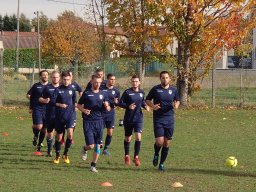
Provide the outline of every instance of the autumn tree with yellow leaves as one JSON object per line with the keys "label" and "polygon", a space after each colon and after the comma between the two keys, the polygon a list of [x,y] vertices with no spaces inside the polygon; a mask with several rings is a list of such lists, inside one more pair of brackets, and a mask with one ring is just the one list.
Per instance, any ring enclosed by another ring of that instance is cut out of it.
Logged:
{"label": "autumn tree with yellow leaves", "polygon": [[58,62],[59,58],[65,58],[65,61],[74,64],[86,64],[91,63],[95,61],[99,58],[99,40],[96,34],[96,31],[94,26],[82,20],[82,18],[75,16],[73,12],[65,11],[59,16],[58,16],[57,20],[51,21],[46,29],[42,34],[43,40],[42,49],[42,53],[47,56],[48,55],[53,56],[55,62]]}
{"label": "autumn tree with yellow leaves", "polygon": [[[110,23],[118,24],[130,35],[132,31],[134,35],[130,37],[132,43],[140,46],[139,51],[143,52],[144,48],[143,46],[149,39],[152,44],[153,51],[161,52],[161,54],[166,53],[166,49],[161,48],[170,43],[175,39],[178,43],[178,51],[176,57],[176,62],[173,63],[177,69],[177,85],[181,99],[182,106],[189,106],[189,99],[193,92],[197,80],[204,77],[208,72],[212,65],[212,58],[218,54],[219,50],[223,48],[235,48],[240,45],[242,40],[253,25],[253,21],[254,1],[252,0],[162,0],[107,0],[109,7],[109,17]],[[154,35],[150,29],[156,29],[160,27],[164,27],[166,33],[160,35],[157,30],[153,30]],[[144,9],[135,9],[136,7]],[[159,40],[166,39],[163,41]],[[138,15],[141,17],[136,17]]]}

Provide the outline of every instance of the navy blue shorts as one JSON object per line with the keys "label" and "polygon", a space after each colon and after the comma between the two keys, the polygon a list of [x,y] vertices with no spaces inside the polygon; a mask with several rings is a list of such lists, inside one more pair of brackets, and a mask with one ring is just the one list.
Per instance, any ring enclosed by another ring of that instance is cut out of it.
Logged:
{"label": "navy blue shorts", "polygon": [[94,122],[87,121],[83,120],[83,126],[84,134],[86,145],[99,144],[101,144],[102,140],[103,132],[104,125],[102,120]]}
{"label": "navy blue shorts", "polygon": [[46,122],[47,132],[50,133],[55,129],[55,125],[56,121],[55,123],[55,118],[46,118]]}
{"label": "navy blue shorts", "polygon": [[162,122],[154,122],[154,132],[155,138],[160,137],[164,137],[170,140],[173,138],[174,128],[174,122],[172,121],[164,121]]}
{"label": "navy blue shorts", "polygon": [[55,128],[57,133],[59,134],[64,133],[66,129],[70,128],[74,128],[75,126],[75,121],[72,117],[69,119],[61,119],[55,118],[55,126],[56,126]]}
{"label": "navy blue shorts", "polygon": [[33,109],[32,114],[33,124],[36,125],[43,124],[44,126],[45,122],[45,110],[39,109]]}
{"label": "navy blue shorts", "polygon": [[143,123],[124,123],[125,135],[126,136],[131,136],[133,132],[133,131],[138,133],[142,133],[143,125]]}

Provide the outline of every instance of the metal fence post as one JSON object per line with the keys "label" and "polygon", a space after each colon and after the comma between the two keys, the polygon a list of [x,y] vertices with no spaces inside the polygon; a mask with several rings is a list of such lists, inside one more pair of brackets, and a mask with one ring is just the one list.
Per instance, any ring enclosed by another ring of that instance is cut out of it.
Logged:
{"label": "metal fence post", "polygon": [[215,69],[216,61],[216,53],[214,56],[214,59],[212,67],[212,108],[215,108],[216,106],[215,98],[216,94],[216,67]]}
{"label": "metal fence post", "polygon": [[3,54],[4,50],[3,43],[4,42],[0,41],[0,105],[2,108],[3,104],[3,69],[4,71],[3,66]]}

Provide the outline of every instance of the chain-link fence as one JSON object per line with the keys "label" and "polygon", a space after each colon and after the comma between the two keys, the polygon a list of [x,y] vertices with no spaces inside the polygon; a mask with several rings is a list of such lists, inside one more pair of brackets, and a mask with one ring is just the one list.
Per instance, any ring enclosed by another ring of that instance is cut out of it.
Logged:
{"label": "chain-link fence", "polygon": [[[195,106],[204,106],[211,107],[214,101],[216,107],[235,106],[256,106],[256,70],[248,69],[216,69],[215,73],[210,72],[208,75],[201,80],[197,82],[200,85],[201,89],[193,94],[191,98],[191,104]],[[120,59],[118,60],[110,60],[105,62],[105,64],[101,63],[87,64],[80,64],[77,69],[71,64],[63,64],[59,66],[59,71],[70,70],[78,70],[78,77],[76,80],[81,86],[84,89],[89,81],[95,69],[105,67],[105,73],[112,73],[116,75],[117,79],[117,84],[121,91],[125,90],[126,88],[130,87],[130,76],[138,71],[138,65],[135,59]],[[4,105],[27,105],[28,102],[25,96],[32,84],[38,81],[38,74],[36,70],[34,70],[33,67],[26,68],[25,72],[18,74],[11,69],[5,68],[3,79],[3,97]],[[163,70],[169,70],[172,74],[172,84],[175,84],[176,75],[177,75],[176,71],[170,68],[170,65],[157,62],[152,62],[146,66],[145,77],[143,84],[143,88],[147,94],[150,88],[159,83],[159,72]],[[216,74],[213,77],[212,74]]]}

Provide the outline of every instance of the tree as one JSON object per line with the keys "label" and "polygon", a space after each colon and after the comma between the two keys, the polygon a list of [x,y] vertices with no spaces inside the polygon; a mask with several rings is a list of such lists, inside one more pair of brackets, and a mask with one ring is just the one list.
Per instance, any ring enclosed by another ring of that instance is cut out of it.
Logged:
{"label": "tree", "polygon": [[188,106],[194,83],[198,78],[198,68],[204,67],[205,71],[201,74],[202,78],[207,73],[211,66],[211,58],[216,54],[217,50],[224,47],[229,48],[237,46],[247,31],[246,30],[250,22],[249,22],[241,27],[239,22],[245,19],[253,7],[253,1],[241,0],[191,0],[177,1],[162,0],[160,1],[150,1],[154,10],[153,12],[152,19],[155,25],[161,25],[166,27],[167,33],[171,38],[175,37],[178,42],[177,64],[178,74],[177,85],[181,98],[181,104],[184,106]]}
{"label": "tree", "polygon": [[[40,29],[39,30],[40,32],[44,31],[47,27],[50,21],[46,15],[42,12],[40,12],[39,15],[39,25]],[[35,26],[35,30],[37,33],[38,25],[37,17],[36,17],[32,19],[31,23],[34,28]]]}
{"label": "tree", "polygon": [[99,55],[99,47],[98,40],[94,26],[83,21],[82,18],[75,16],[73,12],[66,11],[59,15],[57,20],[51,21],[46,29],[42,34],[43,39],[42,48],[42,53],[46,56],[53,56],[56,63],[59,58],[66,58],[69,62],[77,64],[87,64],[93,62],[98,59]]}
{"label": "tree", "polygon": [[31,30],[31,28],[30,19],[29,19],[22,13],[20,16],[20,31],[23,32],[30,32]]}
{"label": "tree", "polygon": [[145,67],[146,63],[147,53],[146,49],[150,47],[149,43],[149,39],[158,32],[156,27],[150,25],[150,14],[151,8],[148,0],[132,0],[128,1],[110,0],[106,0],[109,24],[110,27],[120,26],[124,32],[125,32],[129,39],[129,43],[127,47],[125,47],[127,52],[132,55],[138,58],[140,67],[139,75],[143,83],[143,78],[145,74]]}

